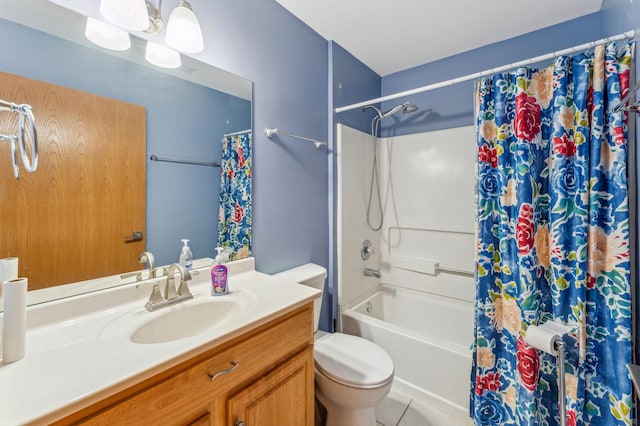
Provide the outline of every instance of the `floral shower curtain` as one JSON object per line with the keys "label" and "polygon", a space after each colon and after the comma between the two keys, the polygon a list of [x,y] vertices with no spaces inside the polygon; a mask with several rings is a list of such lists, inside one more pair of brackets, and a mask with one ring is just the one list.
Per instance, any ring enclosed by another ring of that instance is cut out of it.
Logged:
{"label": "floral shower curtain", "polygon": [[218,246],[231,249],[230,261],[247,257],[251,254],[251,204],[252,194],[251,179],[252,173],[251,168],[252,148],[250,130],[238,134],[226,135],[222,140],[221,176],[220,189],[220,205],[218,223]]}
{"label": "floral shower curtain", "polygon": [[567,425],[631,425],[632,413],[631,384],[625,365],[631,361],[631,313],[628,199],[627,192],[627,114],[611,112],[628,89],[634,47],[632,43],[611,44],[571,57],[558,57],[550,67],[540,70],[522,68],[481,80],[476,93],[477,143],[477,255],[475,331],[470,412],[477,425],[559,425],[556,358],[528,345],[524,338],[528,326],[554,320],[574,328],[565,364]]}

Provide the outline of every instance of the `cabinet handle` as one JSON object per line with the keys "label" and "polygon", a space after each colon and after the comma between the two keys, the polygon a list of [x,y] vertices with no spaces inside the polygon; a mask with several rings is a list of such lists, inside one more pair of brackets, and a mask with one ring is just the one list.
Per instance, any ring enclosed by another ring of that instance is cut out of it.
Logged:
{"label": "cabinet handle", "polygon": [[234,424],[234,426],[246,426],[245,422],[240,420],[236,420]]}
{"label": "cabinet handle", "polygon": [[222,370],[219,371],[214,374],[208,372],[208,376],[210,380],[211,381],[215,380],[217,377],[233,372],[239,365],[239,363],[232,361],[231,362],[232,367],[228,369]]}

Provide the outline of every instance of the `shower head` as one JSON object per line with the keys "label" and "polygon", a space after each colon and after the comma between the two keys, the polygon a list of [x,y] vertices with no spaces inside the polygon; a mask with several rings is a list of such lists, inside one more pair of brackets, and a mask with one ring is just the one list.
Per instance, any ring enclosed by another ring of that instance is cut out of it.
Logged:
{"label": "shower head", "polygon": [[400,110],[405,114],[413,113],[419,109],[418,107],[414,105],[409,102],[405,102],[395,107],[383,115],[387,117],[396,113],[400,111]]}
{"label": "shower head", "polygon": [[407,102],[404,107],[403,109],[403,113],[405,114],[409,114],[415,112],[419,110],[419,106],[418,108],[417,106]]}

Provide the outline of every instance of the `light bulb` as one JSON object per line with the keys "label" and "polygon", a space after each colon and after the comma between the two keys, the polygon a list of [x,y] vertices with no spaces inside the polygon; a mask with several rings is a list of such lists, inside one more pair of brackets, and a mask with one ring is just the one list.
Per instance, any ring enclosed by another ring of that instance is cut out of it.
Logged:
{"label": "light bulb", "polygon": [[89,17],[87,20],[85,31],[85,37],[95,44],[108,49],[121,51],[128,50],[131,46],[129,34],[125,31],[102,21]]}
{"label": "light bulb", "polygon": [[181,64],[180,54],[176,51],[163,45],[151,41],[147,41],[145,56],[147,61],[154,65],[165,68],[178,68]]}
{"label": "light bulb", "polygon": [[132,31],[145,31],[149,26],[149,17],[145,0],[101,0],[99,9],[102,16],[113,24],[122,28]]}
{"label": "light bulb", "polygon": [[197,53],[203,51],[204,47],[202,32],[197,18],[191,9],[191,6],[186,1],[181,0],[177,7],[173,10],[169,18],[166,30],[166,41],[169,46],[179,51],[187,53]]}

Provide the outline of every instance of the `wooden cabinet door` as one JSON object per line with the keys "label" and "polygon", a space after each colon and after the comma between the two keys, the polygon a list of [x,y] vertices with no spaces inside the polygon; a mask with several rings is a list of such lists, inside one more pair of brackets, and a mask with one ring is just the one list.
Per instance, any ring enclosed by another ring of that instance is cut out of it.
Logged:
{"label": "wooden cabinet door", "polygon": [[313,349],[309,347],[279,367],[228,399],[227,416],[227,425],[238,425],[243,424],[247,426],[312,426],[314,419],[314,386]]}
{"label": "wooden cabinet door", "polygon": [[[5,73],[0,73],[0,99],[12,102],[29,104],[33,107],[39,142],[39,165],[35,173],[28,173],[20,165],[20,180],[15,180],[12,172],[9,144],[0,142],[0,257],[19,257],[19,275],[29,278],[29,290],[116,274],[142,268],[137,262],[138,255],[145,249],[145,240],[125,243],[125,238],[135,231],[145,232],[146,192],[146,111],[143,107]],[[1,111],[0,116],[0,134],[14,135],[18,128],[18,114]]]}

